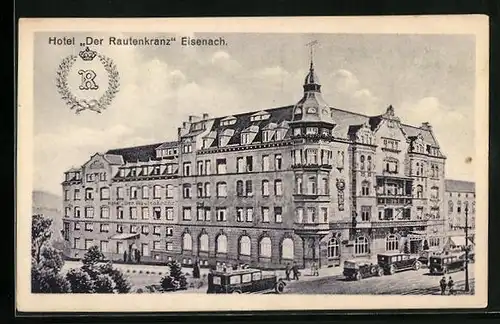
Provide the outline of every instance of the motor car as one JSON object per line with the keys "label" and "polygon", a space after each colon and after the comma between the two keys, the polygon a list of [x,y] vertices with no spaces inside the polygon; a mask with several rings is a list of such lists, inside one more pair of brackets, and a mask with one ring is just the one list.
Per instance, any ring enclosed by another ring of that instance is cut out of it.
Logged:
{"label": "motor car", "polygon": [[378,265],[383,269],[385,274],[392,275],[397,272],[408,270],[419,270],[421,266],[421,262],[417,260],[417,257],[406,253],[396,253],[388,253],[378,254],[377,257]]}
{"label": "motor car", "polygon": [[366,278],[377,276],[382,276],[384,273],[383,269],[377,264],[369,261],[361,260],[346,260],[344,263],[343,275],[348,279],[353,280],[360,280]]}
{"label": "motor car", "polygon": [[285,292],[286,282],[272,274],[266,275],[259,269],[246,268],[234,270],[230,269],[222,270],[213,270],[208,273],[208,286],[207,293],[224,294],[240,294],[244,293],[248,294],[253,293],[257,293],[274,292],[279,294]]}
{"label": "motor car", "polygon": [[437,256],[431,256],[429,263],[429,270],[430,274],[445,274],[457,271],[461,271],[465,269],[465,260],[463,252],[460,254],[456,253],[454,254],[443,255]]}
{"label": "motor car", "polygon": [[428,250],[424,250],[419,253],[419,257],[417,259],[421,264],[422,265],[426,265],[426,267],[429,263],[429,258],[432,256],[436,255],[440,255],[442,252],[441,250],[435,249],[430,249]]}

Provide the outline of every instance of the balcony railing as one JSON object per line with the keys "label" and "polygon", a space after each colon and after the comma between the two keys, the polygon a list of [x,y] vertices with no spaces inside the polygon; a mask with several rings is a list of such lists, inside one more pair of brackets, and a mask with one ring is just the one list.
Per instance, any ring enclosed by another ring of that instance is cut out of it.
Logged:
{"label": "balcony railing", "polygon": [[381,196],[377,195],[377,204],[380,205],[408,205],[408,206],[412,205],[412,198],[409,196]]}
{"label": "balcony railing", "polygon": [[305,169],[318,170],[316,169],[330,170],[332,169],[332,165],[328,164],[316,163],[295,163],[297,164],[293,164],[292,167],[294,169]]}
{"label": "balcony railing", "polygon": [[297,232],[304,233],[319,233],[317,234],[324,233],[328,233],[330,229],[330,224],[326,223],[295,223],[295,229]]}

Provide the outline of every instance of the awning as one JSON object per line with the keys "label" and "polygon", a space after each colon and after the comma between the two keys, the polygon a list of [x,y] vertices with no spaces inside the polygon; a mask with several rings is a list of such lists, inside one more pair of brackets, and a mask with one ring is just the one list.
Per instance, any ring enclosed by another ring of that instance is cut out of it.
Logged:
{"label": "awning", "polygon": [[420,240],[426,237],[427,233],[424,231],[412,231],[408,233],[407,237],[411,240]]}
{"label": "awning", "polygon": [[[449,240],[450,244],[456,246],[465,246],[467,245],[466,243],[465,236],[452,236],[454,237],[450,237]],[[467,240],[468,245],[473,245],[471,244],[473,244],[471,240],[469,239]]]}
{"label": "awning", "polygon": [[138,233],[119,233],[110,237],[111,240],[125,240],[138,238],[140,234]]}

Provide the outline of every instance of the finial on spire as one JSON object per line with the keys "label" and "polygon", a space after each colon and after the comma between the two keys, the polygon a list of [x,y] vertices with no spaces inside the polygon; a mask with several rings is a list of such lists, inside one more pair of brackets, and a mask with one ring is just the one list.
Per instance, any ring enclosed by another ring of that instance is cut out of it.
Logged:
{"label": "finial on spire", "polygon": [[310,70],[313,70],[313,47],[318,44],[318,41],[316,40],[314,40],[310,42],[305,45],[310,47]]}

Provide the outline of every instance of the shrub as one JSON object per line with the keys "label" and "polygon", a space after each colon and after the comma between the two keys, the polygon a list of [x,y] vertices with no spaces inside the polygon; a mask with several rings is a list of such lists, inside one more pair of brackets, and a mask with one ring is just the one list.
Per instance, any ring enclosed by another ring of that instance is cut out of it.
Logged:
{"label": "shrub", "polygon": [[32,293],[66,293],[70,291],[70,285],[68,281],[61,275],[53,270],[49,269],[45,269],[37,267],[32,267],[31,271],[32,285]]}
{"label": "shrub", "polygon": [[160,284],[162,288],[163,291],[169,291],[178,289],[179,285],[179,283],[174,279],[170,276],[166,276],[161,279]]}
{"label": "shrub", "polygon": [[136,291],[136,293],[143,293],[144,292],[142,288],[138,288]]}
{"label": "shrub", "polygon": [[42,258],[41,259],[41,266],[45,268],[54,270],[57,273],[61,270],[64,264],[64,260],[63,260],[61,251],[58,250],[52,247],[44,247],[41,254]]}
{"label": "shrub", "polygon": [[113,293],[114,291],[114,287],[115,285],[110,275],[106,274],[99,274],[94,282],[94,292],[99,293]]}
{"label": "shrub", "polygon": [[117,293],[126,293],[130,292],[131,286],[129,282],[128,282],[123,274],[119,269],[113,268],[111,264],[110,263],[106,263],[106,264],[100,266],[99,269],[102,274],[106,274],[110,276],[114,282],[115,286],[114,287]]}
{"label": "shrub", "polygon": [[66,275],[66,279],[67,279],[71,287],[71,292],[76,293],[93,293],[93,283],[89,274],[81,269],[70,269]]}

